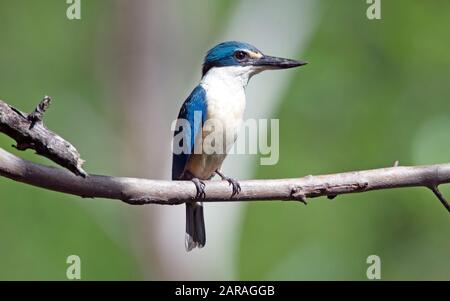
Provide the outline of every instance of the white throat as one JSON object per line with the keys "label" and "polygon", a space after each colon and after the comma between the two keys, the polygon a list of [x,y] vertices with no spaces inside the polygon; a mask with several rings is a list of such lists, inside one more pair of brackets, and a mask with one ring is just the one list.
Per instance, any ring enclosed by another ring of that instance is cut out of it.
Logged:
{"label": "white throat", "polygon": [[229,128],[230,131],[236,132],[242,121],[246,103],[245,88],[250,78],[254,73],[251,66],[246,67],[234,66],[226,67],[215,67],[209,70],[202,79],[200,85],[205,89],[206,93],[205,99],[207,104],[207,119],[215,119],[222,122],[224,128]]}
{"label": "white throat", "polygon": [[240,87],[244,89],[247,85],[250,78],[255,74],[259,72],[255,67],[251,66],[229,66],[225,67],[214,67],[209,70],[203,77],[201,82],[204,87],[209,85],[224,84],[229,86],[234,89]]}

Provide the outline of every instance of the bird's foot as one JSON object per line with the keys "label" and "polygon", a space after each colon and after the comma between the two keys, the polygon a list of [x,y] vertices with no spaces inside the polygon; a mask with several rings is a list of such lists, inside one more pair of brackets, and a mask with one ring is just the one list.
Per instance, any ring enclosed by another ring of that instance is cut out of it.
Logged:
{"label": "bird's foot", "polygon": [[194,200],[198,201],[202,201],[205,199],[206,195],[205,190],[205,186],[206,186],[204,182],[197,178],[192,178],[191,180],[194,184],[196,188],[196,195],[194,199]]}
{"label": "bird's foot", "polygon": [[241,187],[238,181],[232,178],[228,177],[227,176],[224,180],[228,181],[228,182],[232,187],[232,197],[240,193],[241,191]]}
{"label": "bird's foot", "polygon": [[223,174],[219,171],[217,169],[216,173],[223,179],[221,180],[226,180],[232,187],[232,197],[240,193],[241,191],[241,187],[238,181],[230,177],[228,177]]}

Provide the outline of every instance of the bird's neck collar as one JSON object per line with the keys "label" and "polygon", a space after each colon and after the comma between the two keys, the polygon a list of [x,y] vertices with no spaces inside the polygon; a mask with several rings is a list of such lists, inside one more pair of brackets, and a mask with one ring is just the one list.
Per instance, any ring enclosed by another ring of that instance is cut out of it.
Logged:
{"label": "bird's neck collar", "polygon": [[240,87],[245,88],[247,85],[249,80],[253,75],[257,73],[252,66],[244,66],[246,67],[238,66],[227,66],[225,67],[215,67],[210,69],[202,78],[202,84],[205,86],[222,84],[231,86],[236,87]]}

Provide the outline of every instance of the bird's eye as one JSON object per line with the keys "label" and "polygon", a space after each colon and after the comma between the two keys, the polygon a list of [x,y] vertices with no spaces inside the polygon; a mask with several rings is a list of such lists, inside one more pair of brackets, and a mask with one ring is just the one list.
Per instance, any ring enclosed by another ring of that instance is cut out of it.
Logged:
{"label": "bird's eye", "polygon": [[244,60],[247,56],[247,53],[243,51],[236,51],[234,55],[236,59],[242,61],[240,60]]}

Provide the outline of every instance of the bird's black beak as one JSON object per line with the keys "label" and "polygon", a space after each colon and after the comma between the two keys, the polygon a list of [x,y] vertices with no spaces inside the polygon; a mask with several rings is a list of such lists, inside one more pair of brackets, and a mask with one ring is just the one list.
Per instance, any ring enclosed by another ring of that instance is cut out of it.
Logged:
{"label": "bird's black beak", "polygon": [[290,59],[275,57],[265,55],[255,61],[254,64],[256,66],[260,66],[264,68],[271,69],[285,69],[297,67],[302,66],[307,64],[307,62],[303,61],[299,61]]}

